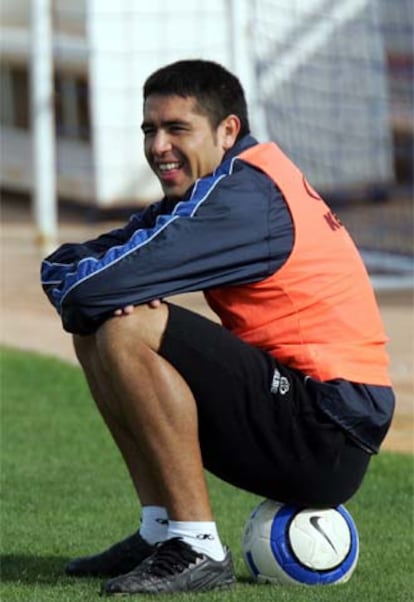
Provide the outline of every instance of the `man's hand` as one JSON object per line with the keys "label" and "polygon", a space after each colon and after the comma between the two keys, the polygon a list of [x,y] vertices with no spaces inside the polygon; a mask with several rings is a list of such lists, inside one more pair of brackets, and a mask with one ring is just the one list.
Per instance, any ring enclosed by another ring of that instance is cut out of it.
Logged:
{"label": "man's hand", "polygon": [[132,314],[134,310],[134,306],[133,305],[129,305],[122,308],[118,309],[114,311],[114,316],[118,316],[117,317],[121,316],[128,315]]}
{"label": "man's hand", "polygon": [[[129,305],[122,308],[118,309],[114,311],[114,316],[120,317],[132,314],[134,311],[134,307],[133,305]],[[148,302],[147,305],[152,308],[156,309],[157,308],[161,305],[162,301],[162,299],[155,299]]]}
{"label": "man's hand", "polygon": [[157,308],[162,304],[163,300],[161,299],[155,299],[149,302],[148,303],[149,307],[156,309]]}

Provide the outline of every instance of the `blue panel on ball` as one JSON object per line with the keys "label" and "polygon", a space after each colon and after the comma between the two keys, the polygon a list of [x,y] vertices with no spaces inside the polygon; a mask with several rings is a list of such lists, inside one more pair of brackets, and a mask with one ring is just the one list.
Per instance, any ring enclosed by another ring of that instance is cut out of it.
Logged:
{"label": "blue panel on ball", "polygon": [[246,552],[245,556],[246,558],[246,560],[251,571],[254,576],[257,577],[259,573],[259,571],[254,562],[253,559],[251,552]]}
{"label": "blue panel on ball", "polygon": [[288,532],[289,526],[295,515],[304,509],[290,505],[285,505],[278,511],[273,520],[271,528],[270,537],[271,550],[278,564],[287,575],[300,583],[309,585],[324,584],[330,584],[339,581],[351,568],[358,554],[358,534],[353,519],[343,506],[338,506],[336,509],[344,518],[349,528],[351,536],[351,544],[349,553],[342,563],[337,567],[333,569],[325,571],[319,571],[310,569],[299,563],[292,551],[288,541]]}
{"label": "blue panel on ball", "polygon": [[359,538],[357,529],[353,519],[350,514],[342,504],[335,509],[343,516],[347,524],[350,531],[351,539],[351,545],[350,550],[347,556],[341,565],[341,567],[343,574],[346,574],[353,564],[358,555],[359,551]]}

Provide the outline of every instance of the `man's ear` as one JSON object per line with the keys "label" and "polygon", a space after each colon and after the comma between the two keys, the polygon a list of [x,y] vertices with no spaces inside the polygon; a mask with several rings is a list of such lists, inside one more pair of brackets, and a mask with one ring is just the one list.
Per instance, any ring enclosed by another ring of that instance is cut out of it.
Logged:
{"label": "man's ear", "polygon": [[234,114],[230,114],[220,123],[222,145],[224,150],[226,151],[233,147],[235,143],[241,127],[240,120],[238,116]]}

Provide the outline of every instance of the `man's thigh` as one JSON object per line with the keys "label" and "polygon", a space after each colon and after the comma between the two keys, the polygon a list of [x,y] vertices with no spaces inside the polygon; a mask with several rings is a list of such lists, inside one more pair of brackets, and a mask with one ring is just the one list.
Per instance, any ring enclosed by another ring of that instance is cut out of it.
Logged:
{"label": "man's thigh", "polygon": [[[315,486],[319,480],[323,499],[332,494],[332,499],[326,499],[327,506],[337,497],[345,494],[338,491],[331,473],[335,465],[339,469],[347,442],[342,432],[316,408],[305,387],[303,375],[280,364],[268,354],[245,343],[218,324],[180,307],[169,304],[169,318],[159,353],[176,368],[192,390],[198,409],[200,443],[205,467],[225,481],[254,493],[279,500],[305,504],[318,501]],[[333,484],[328,489],[324,483],[329,476]]]}

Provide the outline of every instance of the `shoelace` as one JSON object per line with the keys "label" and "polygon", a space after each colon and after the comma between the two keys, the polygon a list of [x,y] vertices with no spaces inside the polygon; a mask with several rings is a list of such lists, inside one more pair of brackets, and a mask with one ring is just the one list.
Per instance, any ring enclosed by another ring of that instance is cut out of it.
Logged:
{"label": "shoelace", "polygon": [[181,572],[191,564],[195,562],[197,559],[202,557],[202,555],[193,550],[189,545],[184,542],[179,538],[174,538],[158,544],[151,560],[145,568],[145,573],[152,576],[161,577],[173,574],[178,571]]}

